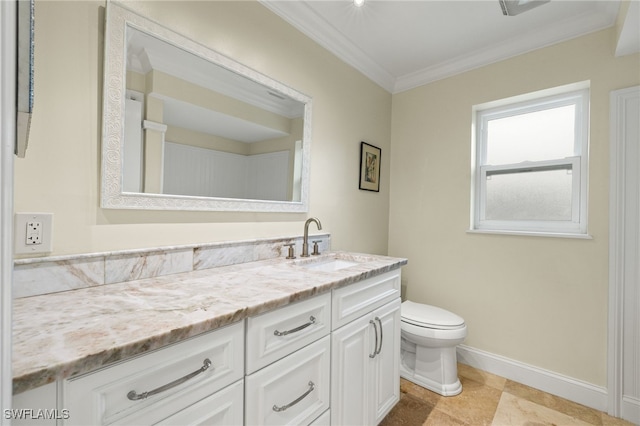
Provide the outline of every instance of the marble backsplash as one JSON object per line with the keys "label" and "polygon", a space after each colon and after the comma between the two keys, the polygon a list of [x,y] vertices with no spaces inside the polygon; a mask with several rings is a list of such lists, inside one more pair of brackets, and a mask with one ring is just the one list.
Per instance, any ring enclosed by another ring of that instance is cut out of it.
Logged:
{"label": "marble backsplash", "polygon": [[[302,247],[302,236],[201,244],[196,245],[165,247],[63,256],[24,259],[14,260],[13,289],[13,298],[19,298],[123,282],[243,263],[287,256],[288,244],[294,244],[296,254],[299,258]],[[318,245],[321,253],[330,251],[330,234],[318,234],[309,237],[309,241],[320,241]]]}

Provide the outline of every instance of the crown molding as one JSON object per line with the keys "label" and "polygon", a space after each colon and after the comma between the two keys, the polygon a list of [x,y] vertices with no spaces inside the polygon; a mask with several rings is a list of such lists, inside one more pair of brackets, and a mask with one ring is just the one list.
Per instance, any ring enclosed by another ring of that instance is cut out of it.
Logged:
{"label": "crown molding", "polygon": [[508,59],[513,57],[556,44],[600,30],[604,29],[613,25],[615,21],[616,4],[612,4],[615,10],[607,10],[607,13],[597,12],[584,13],[562,21],[536,32],[531,32],[485,49],[479,50],[470,55],[460,56],[450,61],[420,70],[397,78],[394,85],[393,93],[397,93],[458,74]]}
{"label": "crown molding", "polygon": [[395,83],[395,78],[345,37],[341,36],[332,25],[319,16],[304,2],[293,1],[285,2],[287,7],[282,7],[278,1],[259,0],[259,2],[317,43],[391,93]]}
{"label": "crown molding", "polygon": [[352,66],[386,90],[393,94],[408,90],[429,83],[555,44],[609,27],[614,25],[619,6],[619,2],[608,2],[593,11],[574,16],[537,31],[524,34],[520,37],[511,39],[497,45],[455,58],[449,61],[429,67],[401,76],[393,76],[342,35],[304,2],[285,2],[287,7],[282,7],[279,2],[259,0],[263,5],[345,62]]}
{"label": "crown molding", "polygon": [[629,1],[624,18],[624,22],[620,32],[616,47],[616,56],[623,56],[635,53],[640,52],[640,2],[636,1]]}

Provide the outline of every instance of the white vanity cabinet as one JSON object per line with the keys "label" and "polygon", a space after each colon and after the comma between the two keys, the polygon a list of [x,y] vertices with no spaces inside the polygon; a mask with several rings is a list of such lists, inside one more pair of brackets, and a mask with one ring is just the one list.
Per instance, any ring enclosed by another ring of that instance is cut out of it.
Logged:
{"label": "white vanity cabinet", "polygon": [[62,418],[27,424],[90,425],[147,425],[151,424],[182,425],[200,424],[233,426],[250,425],[377,425],[399,400],[400,314],[400,270],[396,269],[259,315],[114,364],[82,375],[30,390],[14,397],[15,408],[56,408]]}
{"label": "white vanity cabinet", "polygon": [[247,318],[246,366],[248,374],[245,378],[245,425],[308,425],[326,413],[330,405],[330,369],[331,293],[322,295],[275,310],[259,316]]}
{"label": "white vanity cabinet", "polygon": [[69,410],[70,416],[64,420],[63,425],[154,424],[188,424],[201,423],[225,425],[243,423],[244,328],[244,321],[234,324],[137,357],[63,382],[62,406]]}
{"label": "white vanity cabinet", "polygon": [[400,270],[387,273],[334,291],[332,311],[333,320],[331,374],[331,425],[377,425],[399,400],[400,314]]}

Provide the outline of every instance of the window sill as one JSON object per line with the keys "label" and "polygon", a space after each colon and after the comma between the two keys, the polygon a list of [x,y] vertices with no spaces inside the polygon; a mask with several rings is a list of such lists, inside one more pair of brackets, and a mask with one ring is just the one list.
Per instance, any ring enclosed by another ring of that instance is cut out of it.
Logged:
{"label": "window sill", "polygon": [[470,229],[465,232],[472,234],[484,234],[507,235],[526,236],[543,237],[562,238],[585,239],[589,240],[594,238],[588,234],[562,233],[547,232],[537,231],[517,231],[499,230],[477,229]]}

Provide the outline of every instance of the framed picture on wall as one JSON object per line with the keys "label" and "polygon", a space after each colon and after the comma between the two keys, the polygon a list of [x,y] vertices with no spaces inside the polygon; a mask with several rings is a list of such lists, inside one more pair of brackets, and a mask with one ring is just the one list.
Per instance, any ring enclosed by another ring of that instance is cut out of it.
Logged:
{"label": "framed picture on wall", "polygon": [[379,192],[380,184],[380,173],[381,153],[381,149],[372,145],[362,142],[361,141],[360,164],[360,174],[359,189],[364,190]]}

